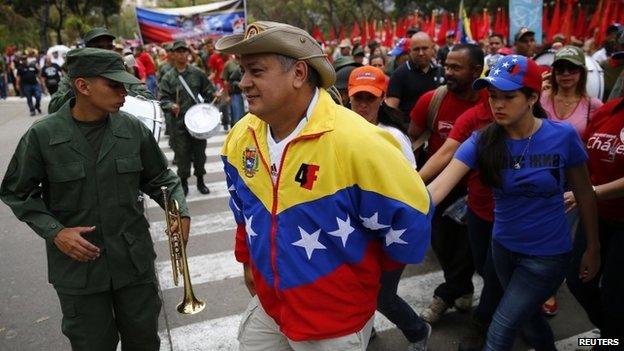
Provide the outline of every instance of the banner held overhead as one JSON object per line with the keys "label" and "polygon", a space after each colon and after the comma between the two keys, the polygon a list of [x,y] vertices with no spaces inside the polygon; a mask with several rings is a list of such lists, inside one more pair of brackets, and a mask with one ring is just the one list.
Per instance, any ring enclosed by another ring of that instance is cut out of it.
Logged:
{"label": "banner held overhead", "polygon": [[207,37],[243,33],[246,22],[245,5],[244,0],[228,0],[208,4],[190,7],[172,8],[146,8],[136,7],[136,15],[143,42],[147,43],[151,42],[160,43],[177,40],[192,39],[199,39]]}

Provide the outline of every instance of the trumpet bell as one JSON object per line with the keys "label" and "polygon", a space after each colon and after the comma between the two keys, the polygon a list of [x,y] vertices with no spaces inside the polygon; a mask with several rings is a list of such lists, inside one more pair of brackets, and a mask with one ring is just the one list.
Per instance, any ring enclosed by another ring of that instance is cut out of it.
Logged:
{"label": "trumpet bell", "polygon": [[199,300],[193,296],[192,299],[182,301],[177,305],[177,309],[178,313],[183,314],[195,314],[201,312],[205,307],[205,302]]}

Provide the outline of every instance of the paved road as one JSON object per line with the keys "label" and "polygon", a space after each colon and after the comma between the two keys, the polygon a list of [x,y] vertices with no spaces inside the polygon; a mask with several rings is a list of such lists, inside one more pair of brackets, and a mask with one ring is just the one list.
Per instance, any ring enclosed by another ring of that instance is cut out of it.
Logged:
{"label": "paved road", "polygon": [[[208,156],[206,181],[211,189],[211,194],[204,196],[192,185],[188,200],[193,217],[191,239],[188,250],[191,273],[196,296],[207,302],[206,309],[195,316],[181,316],[174,310],[182,295],[182,287],[173,287],[167,242],[163,232],[163,212],[152,203],[148,203],[147,215],[150,222],[158,258],[156,263],[164,305],[160,320],[162,350],[236,350],[236,336],[239,319],[249,297],[242,281],[242,270],[233,257],[233,219],[227,207],[228,196],[218,157],[218,150],[226,135],[222,133],[209,140],[207,151]],[[0,350],[69,350],[69,344],[60,332],[60,310],[56,295],[47,281],[44,242],[25,225],[16,220],[8,208],[3,203],[0,207],[0,314]],[[426,306],[435,287],[442,279],[440,268],[430,251],[424,263],[408,267],[400,284],[400,293],[418,312]],[[29,117],[24,100],[0,101],[0,174],[3,175],[19,138],[36,118]],[[592,329],[579,306],[563,286],[559,294],[561,313],[550,321],[561,350],[576,350],[576,335],[587,332]],[[460,336],[465,330],[469,315],[451,310],[434,328],[429,350],[455,350]],[[378,317],[375,322],[379,335],[368,347],[368,351],[403,350],[406,342],[401,333],[382,317]],[[164,137],[160,144],[169,159],[173,156]],[[515,350],[526,350],[527,346],[519,338]],[[481,285],[480,278],[474,277],[478,293]]]}

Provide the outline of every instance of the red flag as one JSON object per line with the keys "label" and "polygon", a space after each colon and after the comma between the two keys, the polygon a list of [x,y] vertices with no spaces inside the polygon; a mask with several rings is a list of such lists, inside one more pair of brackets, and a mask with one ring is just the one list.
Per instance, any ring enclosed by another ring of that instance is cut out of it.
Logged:
{"label": "red flag", "polygon": [[329,28],[329,35],[330,41],[332,41],[336,40],[336,36],[335,29],[333,25],[330,25]]}
{"label": "red flag", "polygon": [[368,24],[365,18],[363,18],[362,30],[361,35],[360,44],[363,48],[366,44],[368,39],[368,33],[369,29],[368,28]]}
{"label": "red flag", "polygon": [[472,35],[473,39],[478,40],[480,39],[479,36],[480,19],[480,15],[476,13],[473,13],[470,17],[470,28]]}
{"label": "red flag", "polygon": [[622,12],[624,12],[622,0],[618,1],[614,1],[615,5],[614,3],[615,10],[611,11],[611,16],[609,22],[609,24],[615,23],[619,22],[621,25],[621,21],[620,23],[619,20],[622,16]]}
{"label": "red flag", "polygon": [[567,43],[569,40],[571,35],[572,29],[571,27],[573,23],[573,1],[575,0],[566,0],[565,12],[564,13],[563,18],[563,22],[560,29],[560,33],[563,34],[564,37]]}
{"label": "red flag", "polygon": [[546,39],[547,42],[552,42],[553,36],[559,32],[561,26],[560,21],[561,13],[560,4],[560,0],[556,0],[555,7],[554,9]]}
{"label": "red flag", "polygon": [[606,33],[605,33],[608,26],[608,25],[612,24],[607,20],[611,17],[611,12],[613,9],[612,5],[616,2],[614,1],[607,1],[607,2],[601,17],[602,19],[599,31],[597,35],[596,43],[599,45],[603,42],[605,37]]}
{"label": "red flag", "polygon": [[484,39],[488,37],[490,33],[490,24],[491,20],[490,15],[487,9],[484,8],[483,11],[481,27],[480,32],[480,39]]}
{"label": "red flag", "polygon": [[579,2],[577,13],[574,35],[577,39],[584,39],[586,31],[586,18],[585,9],[581,7]]}
{"label": "red flag", "polygon": [[345,33],[345,29],[343,24],[340,24],[338,38],[339,42],[340,41],[344,40],[346,36]]}
{"label": "red flag", "polygon": [[499,7],[496,12],[494,24],[494,32],[498,34],[503,34],[502,27],[502,9]]}
{"label": "red flag", "polygon": [[503,20],[504,18],[503,27],[503,34],[508,38],[510,34],[509,32],[510,30],[510,22],[508,14],[506,10],[504,8],[503,11]]}
{"label": "red flag", "polygon": [[319,28],[315,25],[312,30],[312,35],[314,39],[323,43],[324,45],[325,43],[325,39]]}
{"label": "red flag", "polygon": [[352,29],[350,35],[350,39],[352,44],[355,38],[360,36],[360,27],[356,20],[353,24]]}
{"label": "red flag", "polygon": [[[595,33],[595,30],[598,26],[600,22],[600,17],[602,13],[602,10],[604,6],[603,0],[600,0],[598,4],[595,9],[590,22],[587,29],[589,33],[586,33],[586,37],[594,37]],[[595,43],[598,44],[600,43]]]}
{"label": "red flag", "polygon": [[448,12],[444,10],[442,17],[436,42],[440,45],[445,45],[446,33],[449,29],[449,19]]}

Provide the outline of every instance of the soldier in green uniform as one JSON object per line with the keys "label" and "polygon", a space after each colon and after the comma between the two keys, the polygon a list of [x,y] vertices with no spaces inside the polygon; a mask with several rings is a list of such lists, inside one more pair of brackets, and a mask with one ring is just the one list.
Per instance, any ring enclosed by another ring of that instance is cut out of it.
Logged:
{"label": "soldier in green uniform", "polygon": [[[114,51],[113,40],[116,38],[105,28],[101,27],[96,27],[85,33],[83,38],[86,47],[91,47]],[[71,87],[69,80],[65,76],[61,78],[57,92],[51,96],[51,99],[48,108],[48,113],[53,113],[57,111],[69,100],[75,96],[74,92]],[[124,84],[129,96],[142,96],[150,100],[155,100],[155,98],[147,89],[144,83],[137,80],[138,83],[128,84]]]}
{"label": "soldier in green uniform", "polygon": [[[181,180],[185,194],[189,193],[187,180],[190,176],[191,159],[193,164],[194,174],[197,179],[197,187],[200,193],[209,194],[209,190],[202,177],[206,173],[204,165],[206,160],[205,149],[207,144],[206,140],[194,138],[189,133],[184,124],[184,116],[189,109],[197,103],[199,93],[207,102],[213,98],[214,88],[205,73],[195,66],[188,64],[189,49],[183,41],[177,41],[172,45],[173,67],[160,81],[159,90],[161,94],[161,106],[164,111],[171,113],[173,117],[172,122],[173,127],[172,132],[175,140],[174,147],[175,158],[178,168],[177,173]],[[183,77],[191,91],[193,97],[189,94],[181,82],[179,76]]]}
{"label": "soldier in green uniform", "polygon": [[[157,77],[158,83],[159,85],[165,74],[173,68],[172,61],[173,60],[172,49],[171,51],[172,45],[170,44],[166,44],[163,46],[167,53],[167,60],[159,65],[157,72]],[[174,140],[174,136],[172,132],[173,128],[172,120],[173,118],[169,111],[163,111],[166,126],[166,130],[165,134],[169,136],[168,144],[171,149],[174,150],[175,141]],[[175,159],[173,164],[176,164]]]}
{"label": "soldier in green uniform", "polygon": [[144,212],[142,192],[164,206],[160,186],[165,186],[181,206],[182,227],[188,232],[190,220],[179,179],[167,166],[166,160],[151,132],[138,120],[119,110],[127,94],[124,84],[134,84],[138,80],[126,72],[121,56],[112,51],[93,48],[82,48],[67,52],[68,76],[76,94],[55,113],[34,123],[21,139],[11,160],[0,188],[0,199],[11,207],[18,219],[27,223],[46,243],[49,281],[58,293],[63,316],[62,331],[69,339],[73,350],[115,350],[120,338],[123,350],[158,350],[160,342],[158,336],[158,315],[161,307],[154,267],[155,254]]}

